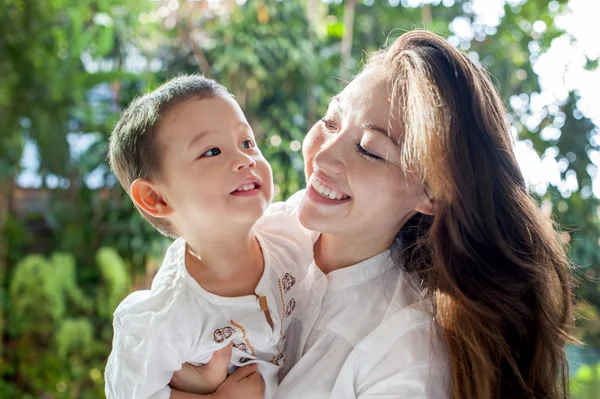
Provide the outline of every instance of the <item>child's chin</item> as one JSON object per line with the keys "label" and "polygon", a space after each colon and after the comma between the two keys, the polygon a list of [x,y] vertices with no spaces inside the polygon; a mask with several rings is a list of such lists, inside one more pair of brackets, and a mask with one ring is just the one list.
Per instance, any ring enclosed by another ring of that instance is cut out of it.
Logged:
{"label": "child's chin", "polygon": [[260,204],[248,204],[242,208],[237,209],[232,211],[230,215],[234,219],[237,224],[254,224],[259,219],[260,219],[265,212],[268,206],[268,202],[262,200]]}

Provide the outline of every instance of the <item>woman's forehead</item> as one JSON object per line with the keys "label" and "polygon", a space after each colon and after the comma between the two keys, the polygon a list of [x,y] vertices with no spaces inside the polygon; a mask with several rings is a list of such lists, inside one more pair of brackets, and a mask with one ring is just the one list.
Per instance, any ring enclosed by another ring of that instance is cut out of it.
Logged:
{"label": "woman's forehead", "polygon": [[380,66],[373,66],[363,71],[352,81],[348,85],[343,91],[333,98],[330,104],[330,111],[339,112],[343,119],[351,119],[358,125],[375,125],[389,130],[391,123],[391,135],[395,137],[394,132],[398,132],[399,125],[396,118],[390,118],[390,103],[389,88],[386,70]]}
{"label": "woman's forehead", "polygon": [[383,113],[387,119],[390,104],[388,92],[387,77],[383,68],[379,67],[371,67],[361,73],[349,83],[343,91],[336,96],[332,102],[339,102],[339,107],[344,111],[352,113],[361,112],[368,114],[378,114]]}

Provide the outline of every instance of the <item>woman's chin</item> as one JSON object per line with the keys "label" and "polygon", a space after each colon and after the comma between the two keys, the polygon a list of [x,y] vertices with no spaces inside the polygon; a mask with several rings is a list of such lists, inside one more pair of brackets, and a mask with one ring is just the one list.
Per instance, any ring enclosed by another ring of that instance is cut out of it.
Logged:
{"label": "woman's chin", "polygon": [[301,224],[306,228],[312,231],[323,233],[334,233],[335,228],[339,226],[344,216],[327,207],[324,208],[318,204],[313,203],[305,197],[299,205],[298,214],[298,218]]}

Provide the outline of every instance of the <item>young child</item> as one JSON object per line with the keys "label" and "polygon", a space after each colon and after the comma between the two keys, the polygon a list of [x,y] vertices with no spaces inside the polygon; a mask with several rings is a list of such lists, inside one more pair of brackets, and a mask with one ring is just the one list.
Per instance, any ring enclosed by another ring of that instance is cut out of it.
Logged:
{"label": "young child", "polygon": [[169,386],[174,372],[180,369],[183,363],[206,364],[198,378],[197,393],[225,397],[219,386],[235,368],[255,363],[265,383],[265,398],[274,395],[288,325],[296,305],[296,289],[312,259],[312,242],[296,223],[287,223],[296,215],[283,203],[269,205],[273,194],[272,171],[256,145],[253,133],[240,107],[224,87],[214,81],[197,75],[175,78],[149,94],[135,100],[124,113],[110,137],[109,159],[112,169],[142,215],[161,233],[177,239],[169,248],[150,290],[135,292],[126,298],[115,311],[113,348],[106,369],[106,395],[110,399],[174,398],[184,394]]}

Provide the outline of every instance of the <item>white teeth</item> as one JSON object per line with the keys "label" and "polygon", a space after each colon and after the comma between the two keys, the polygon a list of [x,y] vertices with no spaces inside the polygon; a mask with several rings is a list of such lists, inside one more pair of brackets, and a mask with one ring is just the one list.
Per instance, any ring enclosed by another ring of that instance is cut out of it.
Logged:
{"label": "white teeth", "polygon": [[349,198],[349,196],[342,194],[338,193],[333,189],[327,186],[316,178],[310,183],[317,193],[326,198],[333,200],[344,200]]}
{"label": "white teeth", "polygon": [[236,191],[248,191],[256,188],[256,185],[252,183],[250,184],[246,184],[244,185]]}

